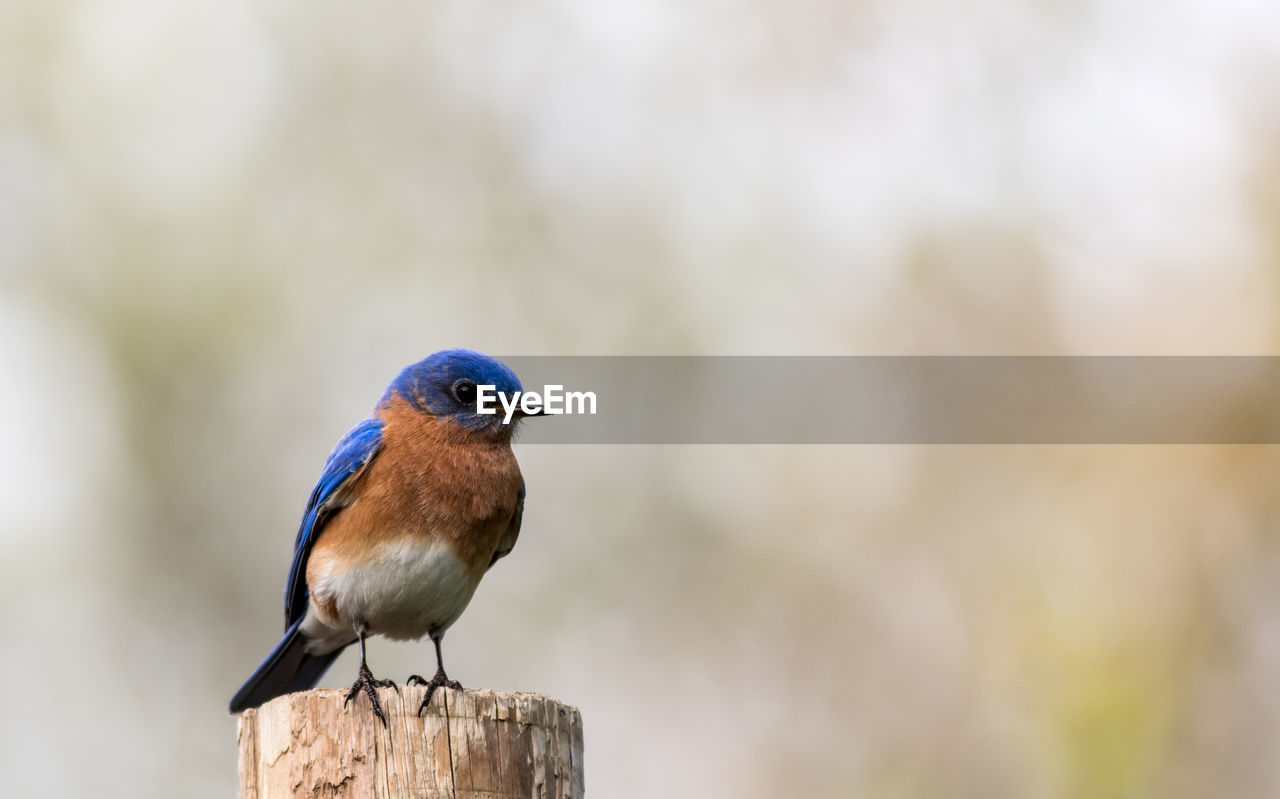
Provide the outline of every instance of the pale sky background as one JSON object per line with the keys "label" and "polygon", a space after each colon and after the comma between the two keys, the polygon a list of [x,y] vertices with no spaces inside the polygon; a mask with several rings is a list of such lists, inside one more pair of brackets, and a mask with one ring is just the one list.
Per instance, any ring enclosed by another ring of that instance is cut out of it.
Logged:
{"label": "pale sky background", "polygon": [[[0,764],[11,796],[229,797],[235,788],[235,723],[225,702],[279,635],[280,596],[299,513],[329,449],[403,365],[449,345],[516,354],[1280,354],[1280,7],[1272,2],[978,2],[408,3],[93,2],[0,3],[0,442],[0,628],[5,644]],[[589,795],[601,797],[1258,797],[1280,795],[1279,455],[1265,447],[523,447],[518,451],[531,491],[520,546],[490,574],[445,644],[451,673],[470,686],[544,692],[583,709]],[[395,679],[430,666],[430,646],[373,642],[371,664]],[[350,684],[355,659],[344,655],[325,684]]]}

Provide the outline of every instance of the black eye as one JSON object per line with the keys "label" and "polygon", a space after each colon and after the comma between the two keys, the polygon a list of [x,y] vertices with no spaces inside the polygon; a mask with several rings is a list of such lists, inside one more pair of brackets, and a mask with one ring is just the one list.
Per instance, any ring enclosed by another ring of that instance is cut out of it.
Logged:
{"label": "black eye", "polygon": [[476,400],[477,392],[475,383],[470,380],[464,379],[455,382],[452,388],[452,392],[455,399],[460,403],[464,405],[472,405]]}

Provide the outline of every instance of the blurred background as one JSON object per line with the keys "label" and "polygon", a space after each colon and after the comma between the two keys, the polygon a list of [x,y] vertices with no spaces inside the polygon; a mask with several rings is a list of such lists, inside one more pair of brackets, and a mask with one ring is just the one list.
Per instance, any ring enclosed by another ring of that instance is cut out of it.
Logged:
{"label": "blurred background", "polygon": [[[279,637],[281,589],[301,508],[328,451],[402,366],[447,345],[514,354],[1278,354],[1280,344],[1280,6],[1261,0],[1142,2],[632,2],[297,4],[240,0],[4,2],[0,2],[0,437],[1,770],[12,796],[228,797],[235,791],[235,725],[225,702]],[[530,488],[521,545],[492,572],[445,644],[451,674],[473,687],[546,692],[584,711],[587,787],[593,797],[1256,797],[1280,795],[1280,553],[1279,454],[1266,447],[524,447],[518,451]],[[431,667],[430,645],[373,642],[373,670],[396,679]],[[356,663],[348,652],[324,684],[349,685]]]}

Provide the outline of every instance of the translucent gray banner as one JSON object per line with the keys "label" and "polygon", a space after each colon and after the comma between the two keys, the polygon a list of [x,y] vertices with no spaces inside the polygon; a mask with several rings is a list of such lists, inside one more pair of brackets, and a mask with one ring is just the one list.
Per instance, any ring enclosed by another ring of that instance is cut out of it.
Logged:
{"label": "translucent gray banner", "polygon": [[519,442],[530,444],[1280,444],[1280,357],[1031,357],[513,356],[503,358],[519,375],[527,391],[545,392],[547,386],[594,394],[596,411],[530,419],[522,424]]}

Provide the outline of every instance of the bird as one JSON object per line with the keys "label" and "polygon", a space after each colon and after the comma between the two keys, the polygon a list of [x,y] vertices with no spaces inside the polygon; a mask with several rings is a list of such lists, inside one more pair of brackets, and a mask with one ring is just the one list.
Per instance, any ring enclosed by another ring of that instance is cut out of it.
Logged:
{"label": "bird", "polygon": [[420,716],[438,688],[462,689],[446,675],[441,649],[443,635],[465,610],[483,575],[515,546],[521,528],[526,486],[510,443],[522,418],[543,415],[538,409],[519,409],[507,420],[502,413],[487,413],[477,398],[479,388],[517,398],[524,390],[515,373],[499,360],[469,349],[439,351],[403,369],[389,385],[369,416],[357,424],[334,447],[308,500],[296,538],[284,594],[285,635],[229,702],[232,714],[256,707],[280,695],[312,688],[346,647],[359,643],[360,665],[344,704],[365,693],[385,728],[387,720],[374,689],[395,686],[394,681],[375,679],[366,660],[366,639],[377,634],[393,640],[432,640],[438,669],[430,680],[412,674],[405,683],[426,685],[427,692],[417,712]]}

